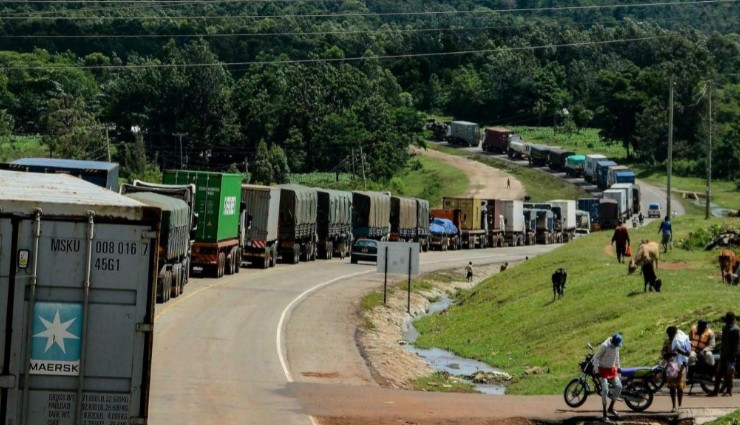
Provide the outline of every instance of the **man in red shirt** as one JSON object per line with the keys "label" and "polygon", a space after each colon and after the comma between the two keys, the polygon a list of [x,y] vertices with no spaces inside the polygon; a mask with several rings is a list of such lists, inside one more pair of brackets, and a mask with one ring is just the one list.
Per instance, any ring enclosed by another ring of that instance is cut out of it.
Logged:
{"label": "man in red shirt", "polygon": [[616,251],[617,259],[619,263],[623,263],[626,249],[630,244],[629,234],[627,228],[620,219],[617,227],[614,232],[611,242],[613,246],[616,242]]}

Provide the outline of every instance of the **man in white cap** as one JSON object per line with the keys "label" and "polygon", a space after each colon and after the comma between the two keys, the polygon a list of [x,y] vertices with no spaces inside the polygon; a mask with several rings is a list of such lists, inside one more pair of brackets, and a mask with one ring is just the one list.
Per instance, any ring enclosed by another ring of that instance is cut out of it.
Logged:
{"label": "man in white cap", "polygon": [[[622,345],[622,337],[618,332],[605,340],[600,346],[592,360],[594,367],[598,372],[601,383],[601,390],[603,414],[603,422],[609,422],[607,412],[618,419],[620,414],[614,409],[614,404],[621,394],[622,388],[620,377],[620,366],[619,349]],[[607,410],[607,397],[612,398]],[[612,394],[609,394],[609,386],[610,382],[612,386]]]}

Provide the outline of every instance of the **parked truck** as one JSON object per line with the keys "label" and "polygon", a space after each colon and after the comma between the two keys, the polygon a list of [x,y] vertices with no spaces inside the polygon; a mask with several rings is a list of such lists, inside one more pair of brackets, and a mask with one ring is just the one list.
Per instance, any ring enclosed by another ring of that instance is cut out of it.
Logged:
{"label": "parked truck", "polygon": [[194,209],[195,203],[195,187],[191,185],[159,185],[136,180],[131,184],[123,184],[120,189],[121,193],[146,205],[157,207],[162,211],[161,223],[161,235],[159,241],[158,275],[156,293],[157,301],[163,303],[182,294],[184,288],[189,281],[191,252],[197,225],[197,216]]}
{"label": "parked truck", "polygon": [[588,211],[578,210],[576,212],[576,229],[575,231],[576,235],[586,235],[590,234],[591,228],[591,221],[590,214]]}
{"label": "parked truck", "polygon": [[278,227],[281,189],[277,187],[272,187],[257,185],[246,184],[241,186],[242,198],[245,205],[246,222],[245,239],[242,249],[242,260],[250,262],[252,266],[260,268],[275,267],[278,257]]}
{"label": "parked truck", "polygon": [[505,229],[504,236],[509,247],[510,246],[523,246],[527,239],[526,227],[525,226],[523,209],[523,202],[518,200],[501,200],[502,210],[505,221]]}
{"label": "parked truck", "polygon": [[330,259],[335,255],[343,258],[350,254],[353,239],[352,234],[353,196],[352,192],[324,189],[317,189],[318,200],[317,213],[318,254],[321,258]]}
{"label": "parked truck", "polygon": [[630,183],[614,183],[610,189],[619,190],[623,190],[625,196],[626,202],[625,219],[629,219],[631,216],[634,208],[633,187],[634,185]]}
{"label": "parked truck", "polygon": [[553,170],[558,171],[564,171],[566,164],[566,158],[572,155],[575,155],[575,152],[560,148],[551,148],[548,154],[548,167]]}
{"label": "parked truck", "polygon": [[0,169],[28,172],[41,173],[56,173],[72,175],[99,186],[118,192],[119,164],[108,162],[51,158],[24,158],[8,163],[0,163]]}
{"label": "parked truck", "polygon": [[473,122],[461,121],[453,121],[450,126],[450,133],[448,137],[448,143],[464,146],[479,146],[480,132],[479,125]]}
{"label": "parked truck", "polygon": [[524,159],[528,157],[529,148],[528,144],[522,140],[520,136],[516,135],[512,135],[509,137],[509,141],[507,153],[510,158],[515,159]]}
{"label": "parked truck", "polygon": [[602,230],[607,229],[612,229],[616,228],[619,220],[620,220],[619,207],[617,200],[608,198],[603,198],[599,200],[599,209],[600,227]]}
{"label": "parked truck", "polygon": [[443,208],[447,210],[460,210],[459,222],[454,222],[460,231],[463,247],[468,249],[479,248],[485,248],[489,245],[487,241],[488,225],[487,213],[483,208],[483,201],[479,198],[449,197],[443,197]]}
{"label": "parked truck", "polygon": [[318,240],[317,227],[318,189],[294,184],[277,185],[281,189],[280,198],[280,211],[278,219],[278,252],[282,260],[291,264],[296,264],[301,261],[314,261],[318,255],[317,244]]}
{"label": "parked truck", "polygon": [[603,197],[606,199],[612,199],[617,202],[618,210],[618,220],[624,220],[628,210],[626,195],[625,191],[620,189],[608,189],[603,192]]}
{"label": "parked truck", "polygon": [[416,235],[417,221],[417,204],[416,199],[398,196],[391,196],[391,201],[390,220],[391,228],[390,241],[405,241],[403,242],[413,241]]}
{"label": "parked truck", "polygon": [[565,170],[566,176],[571,177],[579,177],[583,176],[584,169],[585,163],[585,155],[571,155],[566,158],[565,165]]}
{"label": "parked truck", "polygon": [[429,250],[429,241],[430,229],[429,227],[431,218],[431,214],[429,202],[423,199],[415,199],[417,206],[416,231],[414,240],[420,243],[421,248],[425,252]]}
{"label": "parked truck", "polygon": [[503,207],[501,199],[486,199],[482,201],[485,208],[485,215],[487,219],[488,235],[487,239],[489,247],[503,247],[505,243],[505,239],[504,235],[505,229],[505,218],[503,212]]}
{"label": "parked truck", "polygon": [[[585,156],[584,169],[584,181],[591,183],[597,183],[597,163],[601,161],[606,161],[607,157],[603,155],[599,154],[590,154]],[[593,214],[592,219],[593,221]]]}
{"label": "parked truck", "polygon": [[597,198],[579,198],[577,201],[577,208],[580,210],[586,211],[589,213],[589,217],[591,221],[590,230],[592,232],[600,230],[600,200]]}
{"label": "parked truck", "polygon": [[634,173],[630,170],[624,170],[620,171],[615,172],[615,183],[629,183],[634,184],[636,180],[636,177]]}
{"label": "parked truck", "polygon": [[214,277],[219,278],[226,274],[236,273],[241,263],[241,257],[245,229],[244,214],[245,206],[241,200],[241,176],[236,174],[183,170],[165,170],[162,183],[173,185],[194,185],[196,189],[195,200],[195,211],[198,215],[199,224],[195,234],[195,241],[192,248],[191,271],[199,270]]}
{"label": "parked truck", "polygon": [[525,224],[525,245],[536,245],[536,211],[530,208],[524,208],[523,212]]}
{"label": "parked truck", "polygon": [[537,167],[543,167],[547,165],[549,157],[550,147],[543,145],[529,144],[529,162],[530,166]]}
{"label": "parked truck", "polygon": [[158,274],[158,248],[162,211],[117,193],[68,175],[0,171],[0,311],[0,366],[0,423],[31,425],[93,423],[92,418],[110,418],[112,413],[123,420],[106,420],[105,423],[147,423],[154,333],[154,291]]}
{"label": "parked truck", "polygon": [[533,209],[536,219],[536,243],[548,245],[548,244],[557,243],[555,229],[555,217],[552,210],[540,209]]}
{"label": "parked truck", "polygon": [[484,130],[484,137],[481,150],[493,153],[506,153],[509,147],[510,138],[513,134],[513,131],[500,127],[486,127]]}
{"label": "parked truck", "polygon": [[608,176],[608,171],[609,167],[618,165],[613,161],[605,160],[607,161],[601,161],[597,162],[596,171],[596,180],[598,188],[603,190],[608,188],[607,180]]}
{"label": "parked truck", "polygon": [[641,211],[641,189],[639,185],[634,183],[633,188],[633,214],[639,214]]}
{"label": "parked truck", "polygon": [[383,241],[388,240],[390,233],[390,207],[391,197],[389,193],[353,191],[353,235],[355,239],[364,238],[368,238]]}
{"label": "parked truck", "polygon": [[606,185],[610,188],[612,185],[617,183],[617,173],[622,172],[629,171],[629,168],[627,166],[619,165],[609,166],[607,173],[607,181]]}
{"label": "parked truck", "polygon": [[556,222],[555,229],[556,233],[560,235],[559,239],[562,242],[567,242],[574,239],[576,227],[577,227],[576,216],[577,205],[575,200],[552,200],[548,202],[553,206],[553,210],[557,207],[560,211],[558,219]]}
{"label": "parked truck", "polygon": [[[443,251],[461,249],[461,242],[458,229],[450,219],[441,217],[434,216],[429,226],[430,235],[429,238],[431,249],[434,249]],[[431,214],[438,213],[445,210],[433,210]]]}

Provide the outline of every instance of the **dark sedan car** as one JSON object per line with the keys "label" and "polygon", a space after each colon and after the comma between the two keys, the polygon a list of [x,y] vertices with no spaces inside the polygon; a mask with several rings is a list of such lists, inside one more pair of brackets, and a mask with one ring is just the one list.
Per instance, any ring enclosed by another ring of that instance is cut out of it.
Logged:
{"label": "dark sedan car", "polygon": [[351,263],[355,264],[359,261],[377,262],[377,257],[378,243],[376,240],[368,239],[358,239],[354,244],[352,248],[351,255]]}

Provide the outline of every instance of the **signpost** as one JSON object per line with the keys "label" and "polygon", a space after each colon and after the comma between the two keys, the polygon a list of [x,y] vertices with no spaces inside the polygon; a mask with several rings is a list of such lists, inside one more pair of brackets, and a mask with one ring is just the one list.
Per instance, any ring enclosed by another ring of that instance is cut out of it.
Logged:
{"label": "signpost", "polygon": [[384,285],[383,298],[385,306],[387,299],[387,278],[388,274],[408,274],[407,312],[410,312],[411,284],[411,275],[419,275],[419,243],[415,242],[380,242],[378,245],[377,268],[377,272],[384,272]]}

